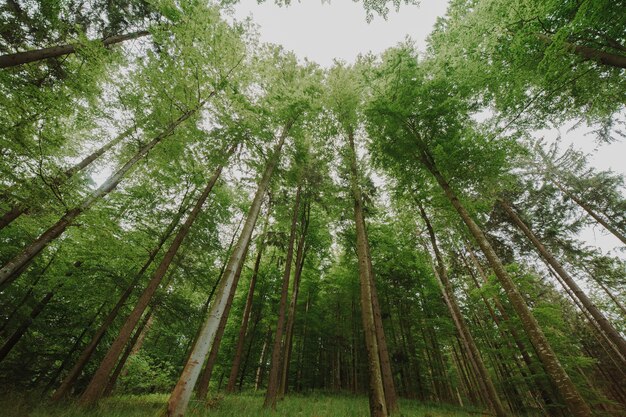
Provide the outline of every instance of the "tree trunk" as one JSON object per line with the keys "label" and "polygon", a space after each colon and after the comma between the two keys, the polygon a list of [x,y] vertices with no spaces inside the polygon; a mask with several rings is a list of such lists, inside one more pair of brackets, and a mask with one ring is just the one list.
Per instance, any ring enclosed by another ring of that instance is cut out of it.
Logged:
{"label": "tree trunk", "polygon": [[0,362],[3,361],[12,349],[26,332],[35,319],[43,310],[52,298],[54,294],[54,291],[50,291],[41,299],[33,309],[28,317],[15,331],[5,342],[1,348],[0,346]]}
{"label": "tree trunk", "polygon": [[300,205],[301,188],[299,184],[296,191],[288,244],[282,283],[281,296],[279,306],[278,318],[271,357],[271,363],[266,394],[263,407],[276,410],[276,406],[279,388],[281,383],[280,379],[282,367],[282,360],[284,357],[284,351],[283,336],[285,328],[287,301],[291,271],[293,260],[294,245],[297,227]]}
{"label": "tree trunk", "polygon": [[442,285],[442,292],[456,328],[465,347],[480,378],[480,382],[484,389],[486,396],[498,417],[505,417],[509,415],[502,404],[495,387],[474,340],[466,324],[456,300],[452,286],[447,274],[442,255],[438,247],[434,230],[423,207],[419,204],[419,210],[428,232],[435,257],[437,266],[434,270]]}
{"label": "tree trunk", "polygon": [[379,351],[383,381],[383,385],[388,414],[393,414],[399,411],[398,403],[391,366],[380,310],[376,286],[375,287],[373,268],[371,262],[371,256],[369,252],[369,244],[367,245],[368,255],[368,266],[371,272],[369,275],[370,281],[372,301],[374,316],[374,320],[376,328],[376,334]]}
{"label": "tree trunk", "polygon": [[573,416],[578,417],[591,417],[591,409],[580,394],[570,378],[561,365],[534,316],[524,301],[515,284],[506,271],[495,251],[490,244],[480,227],[476,224],[446,180],[437,168],[431,156],[422,148],[421,160],[424,165],[432,174],[450,202],[464,222],[484,253],[517,313],[526,332],[555,387],[560,394]]}
{"label": "tree trunk", "polygon": [[79,349],[84,337],[91,328],[100,314],[104,309],[107,303],[105,300],[97,311],[92,317],[88,323],[83,329],[79,336],[76,339],[73,345],[70,349],[66,354],[64,359],[62,362],[50,378],[48,382],[42,392],[42,396],[46,394],[50,388],[54,385],[59,377],[74,355]]}
{"label": "tree trunk", "polygon": [[221,342],[225,329],[235,293],[243,268],[249,247],[246,247],[231,287],[226,305],[221,319],[209,354],[206,363],[204,370],[198,383],[197,392],[197,396],[200,401],[205,400],[207,396],[213,369],[217,359]]}
{"label": "tree trunk", "polygon": [[105,397],[109,396],[113,390],[116,384],[118,379],[122,372],[129,357],[137,353],[140,349],[140,338],[142,343],[149,328],[152,322],[154,308],[151,308],[145,315],[143,319],[139,324],[128,344],[126,346],[113,372],[110,377],[104,390],[103,395]]}
{"label": "tree trunk", "polygon": [[255,379],[255,391],[257,391],[261,386],[266,365],[268,346],[271,341],[272,329],[268,328],[264,341],[262,349],[260,356],[256,374]]}
{"label": "tree trunk", "polygon": [[[117,337],[109,349],[80,400],[82,406],[94,406],[101,396],[105,388],[111,372],[124,347],[128,341],[133,330],[136,326],[159,286],[178,250],[194,222],[200,213],[203,205],[220,175],[223,167],[221,164],[210,179],[191,212],[177,233],[161,262],[153,274],[146,288],[139,298],[133,310],[122,327]],[[235,149],[231,148],[230,155]]]}
{"label": "tree trunk", "polygon": [[369,400],[371,417],[387,417],[388,413],[385,395],[376,327],[376,323],[372,295],[371,261],[369,257],[369,246],[364,218],[362,197],[359,185],[355,146],[354,145],[353,132],[349,131],[348,136],[351,190],[354,202],[354,211],[356,231],[356,244],[360,282],[360,297],[363,325],[368,362],[369,378]]}
{"label": "tree trunk", "polygon": [[242,320],[238,336],[238,339],[232,366],[227,385],[226,391],[230,393],[234,393],[242,357],[249,318],[251,313],[255,287],[265,244],[265,233],[262,233],[258,241],[258,247],[253,272],[251,278]]}
{"label": "tree trunk", "polygon": [[166,413],[167,417],[182,417],[185,413],[187,406],[201,369],[202,364],[212,344],[220,321],[226,306],[227,296],[233,285],[236,272],[242,260],[243,253],[249,242],[260,211],[262,201],[267,191],[274,170],[279,161],[283,145],[293,122],[288,122],[284,128],[279,140],[266,164],[265,170],[259,184],[239,239],[231,255],[227,268],[218,288],[215,301],[210,308],[197,341],[177,383],[169,399]]}
{"label": "tree trunk", "polygon": [[[610,53],[587,46],[574,44],[566,41],[562,43],[566,49],[570,50],[581,57],[585,60],[597,61],[604,65],[619,68],[626,68],[626,57],[621,55]],[[547,44],[551,44],[553,41],[551,37],[541,33],[537,33],[536,36],[541,40]]]}
{"label": "tree trunk", "polygon": [[7,263],[0,271],[0,290],[8,285],[15,280],[32,260],[51,242],[63,234],[65,231],[81,213],[87,210],[95,203],[115,189],[130,169],[163,139],[173,133],[176,127],[195,113],[201,107],[204,102],[201,102],[195,107],[187,111],[183,114],[152,140],[145,145],[114,174],[107,179],[99,188],[94,191],[78,205],[70,210],[56,223],[48,229],[20,253]]}
{"label": "tree trunk", "polygon": [[288,373],[292,350],[293,331],[295,322],[295,316],[300,282],[308,247],[305,242],[309,223],[310,209],[310,203],[305,201],[304,208],[305,214],[301,226],[300,238],[297,246],[294,279],[292,290],[292,295],[287,316],[287,321],[285,337],[284,350],[281,373],[280,384],[278,394],[281,399],[284,398],[288,384]]}
{"label": "tree trunk", "polygon": [[0,335],[4,334],[6,326],[11,322],[13,318],[18,312],[26,303],[30,298],[36,285],[51,265],[55,258],[57,253],[55,252],[50,258],[46,264],[41,270],[27,291],[23,296],[18,303],[11,312],[6,318],[3,324],[0,328]]}
{"label": "tree trunk", "polygon": [[621,241],[624,244],[626,244],[626,235],[622,232],[617,229],[601,216],[597,213],[587,204],[568,190],[557,180],[553,176],[552,181],[560,191],[577,204],[590,216]]}
{"label": "tree trunk", "polygon": [[[109,142],[105,144],[96,150],[79,162],[66,170],[63,173],[52,180],[54,186],[59,186],[79,172],[87,167],[110,149],[119,143],[131,134],[135,128],[135,125],[125,131]],[[18,203],[14,205],[5,213],[0,218],[0,231],[23,214],[29,211],[33,204],[23,203]]]}
{"label": "tree trunk", "polygon": [[157,255],[178,224],[185,211],[185,202],[183,198],[180,208],[166,229],[155,248],[149,254],[148,259],[123,293],[116,304],[109,313],[92,338],[90,342],[83,350],[73,367],[52,396],[51,401],[55,402],[60,400],[67,395],[78,378],[104,336],[134,290],[140,280],[151,265]]}
{"label": "tree trunk", "polygon": [[[55,58],[74,53],[82,46],[79,44],[67,44],[63,45],[4,55],[0,56],[0,68],[4,68],[13,67],[50,58]],[[128,40],[136,39],[151,34],[146,30],[141,30],[135,32],[107,37],[100,40],[103,46],[107,47]]]}
{"label": "tree trunk", "polygon": [[622,357],[626,358],[626,341],[581,289],[563,267],[549,251],[545,247],[537,237],[523,221],[512,208],[508,202],[501,200],[500,204],[504,209],[508,216],[532,243],[541,256],[556,272],[567,286],[580,301],[612,343],[616,346]]}

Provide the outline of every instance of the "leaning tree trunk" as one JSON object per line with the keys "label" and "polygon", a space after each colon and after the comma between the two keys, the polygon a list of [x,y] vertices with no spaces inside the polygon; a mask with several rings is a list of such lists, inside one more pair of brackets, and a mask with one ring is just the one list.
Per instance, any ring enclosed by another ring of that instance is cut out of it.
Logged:
{"label": "leaning tree trunk", "polygon": [[593,210],[590,206],[575,195],[571,192],[556,179],[552,178],[552,181],[560,191],[573,201],[579,206],[590,216],[600,224],[617,238],[624,244],[626,244],[626,235],[611,224],[604,218]]}
{"label": "leaning tree trunk", "polygon": [[360,296],[364,334],[368,361],[369,379],[369,400],[371,417],[387,417],[388,413],[384,388],[376,330],[372,299],[371,273],[367,235],[363,210],[363,205],[361,192],[358,182],[358,173],[353,135],[351,130],[348,134],[349,147],[350,181],[354,204],[354,211],[356,231],[356,245],[358,261],[360,284]]}
{"label": "leaning tree trunk", "polygon": [[248,248],[245,249],[242,259],[235,275],[231,289],[228,295],[228,299],[214,339],[212,347],[208,356],[204,370],[198,383],[197,392],[197,398],[202,401],[205,400],[208,394],[209,386],[214,366],[217,360],[220,346],[225,329],[235,293],[243,268],[247,254]]}
{"label": "leaning tree trunk", "polygon": [[505,409],[501,402],[490,375],[484,363],[480,353],[464,319],[460,309],[456,301],[451,283],[449,279],[442,255],[439,249],[433,228],[423,207],[419,203],[419,210],[428,232],[435,257],[437,265],[435,271],[443,286],[442,291],[443,295],[463,344],[471,358],[471,362],[474,366],[481,380],[481,383],[484,387],[486,396],[491,404],[498,417],[507,417],[509,414]]}
{"label": "leaning tree trunk", "polygon": [[113,391],[119,377],[121,376],[127,362],[130,357],[138,353],[153,322],[155,307],[153,307],[146,313],[129,342],[126,346],[116,366],[111,375],[103,392],[103,397],[108,397]]}
{"label": "leaning tree trunk", "polygon": [[[608,52],[587,46],[579,45],[566,41],[562,43],[565,48],[580,56],[583,60],[595,61],[607,66],[618,68],[626,68],[626,56],[621,55]],[[551,36],[541,33],[537,33],[536,36],[542,41],[547,44],[551,44],[553,40]]]}
{"label": "leaning tree trunk", "polygon": [[262,201],[267,191],[274,170],[280,158],[281,151],[292,124],[290,121],[284,128],[279,140],[266,164],[265,170],[259,184],[239,239],[230,257],[227,268],[218,288],[215,301],[211,306],[191,354],[173,391],[170,396],[165,414],[170,417],[180,417],[184,416],[187,406],[201,369],[202,364],[212,344],[220,321],[226,307],[227,295],[234,283],[235,274],[242,260],[243,254],[249,242],[260,211]]}
{"label": "leaning tree trunk", "polygon": [[591,417],[591,410],[562,366],[534,316],[526,304],[513,281],[507,272],[498,256],[481,229],[472,218],[437,167],[433,158],[426,150],[424,145],[420,143],[421,149],[420,157],[423,164],[433,176],[450,202],[461,218],[487,258],[496,276],[500,282],[519,317],[522,325],[554,385],[573,416],[578,417]]}
{"label": "leaning tree trunk", "polygon": [[[131,134],[135,128],[134,126],[125,131],[87,156],[81,161],[67,169],[60,175],[52,179],[54,186],[59,186],[79,172],[87,167],[110,149],[119,143]],[[6,212],[0,217],[0,230],[7,226],[23,214],[29,211],[33,204],[31,201],[31,204],[25,202],[15,204]]]}
{"label": "leaning tree trunk", "polygon": [[376,329],[377,344],[378,344],[385,397],[388,413],[393,414],[399,411],[398,399],[397,398],[389,356],[382,320],[378,298],[377,291],[374,280],[373,267],[371,261],[371,255],[369,251],[369,243],[367,247],[368,253],[368,267],[371,272],[369,275],[374,316],[374,320]]}
{"label": "leaning tree trunk", "polygon": [[423,164],[431,173],[465,224],[487,258],[496,275],[519,317],[523,327],[553,383],[567,405],[573,416],[580,417],[591,417],[591,410],[566,372],[565,372],[537,321],[525,302],[512,279],[506,271],[502,262],[480,228],[472,218],[446,180],[438,169],[432,156],[422,147],[420,158]]}
{"label": "leaning tree trunk", "polygon": [[298,185],[296,192],[286,256],[279,307],[278,318],[271,357],[271,363],[266,394],[263,407],[276,410],[276,406],[280,381],[282,367],[283,349],[283,335],[285,328],[287,301],[291,271],[293,260],[294,245],[300,207],[301,186]]}
{"label": "leaning tree trunk", "polygon": [[[79,44],[67,44],[63,45],[10,54],[0,56],[0,68],[4,68],[13,67],[50,58],[55,58],[74,53],[82,46]],[[149,35],[151,33],[145,29],[131,33],[111,36],[101,39],[100,42],[106,47],[129,40],[135,39]]]}
{"label": "leaning tree trunk", "polygon": [[54,294],[54,291],[50,291],[41,299],[33,309],[28,317],[15,331],[5,342],[0,349],[0,362],[5,359],[8,354],[19,341],[39,314],[40,314],[52,298]]}
{"label": "leaning tree trunk", "polygon": [[500,204],[504,209],[508,216],[532,243],[541,256],[556,272],[561,277],[563,281],[590,314],[608,338],[615,346],[623,358],[626,358],[626,341],[582,290],[557,260],[546,248],[542,243],[512,208],[508,201],[500,200]]}
{"label": "leaning tree trunk", "polygon": [[235,386],[241,363],[241,358],[243,354],[245,340],[249,319],[251,313],[254,294],[257,278],[264,249],[265,232],[263,232],[259,238],[258,241],[257,253],[251,278],[242,320],[239,332],[238,339],[232,366],[227,385],[226,391],[230,393],[235,392]]}
{"label": "leaning tree trunk", "polygon": [[[63,234],[65,230],[69,227],[80,214],[87,210],[95,203],[115,189],[130,169],[153,148],[166,137],[172,134],[176,127],[194,114],[202,105],[204,101],[184,113],[151,141],[146,144],[114,174],[107,179],[102,185],[87,197],[78,205],[71,209],[58,221],[21,252],[0,269],[0,289],[4,288],[16,279],[24,270],[29,263],[51,242]],[[212,91],[211,96],[216,93]]]}
{"label": "leaning tree trunk", "polygon": [[292,290],[292,294],[287,315],[287,320],[285,336],[284,349],[279,389],[278,394],[281,399],[284,398],[288,384],[288,372],[291,358],[292,348],[293,332],[295,321],[295,316],[301,278],[308,247],[305,242],[309,223],[310,211],[310,202],[306,201],[305,205],[304,214],[301,226],[300,238],[297,246],[296,255],[294,279]]}
{"label": "leaning tree trunk", "polygon": [[[127,343],[133,330],[136,326],[159,286],[178,250],[200,212],[213,187],[221,173],[223,167],[221,164],[210,179],[184,223],[180,228],[158,267],[153,274],[146,288],[139,298],[133,310],[122,327],[117,337],[109,349],[80,400],[81,405],[86,406],[95,405],[102,395],[110,375],[124,347]],[[230,153],[234,151],[232,147]]]}
{"label": "leaning tree trunk", "polygon": [[129,285],[122,294],[116,304],[104,320],[92,338],[90,342],[84,349],[71,370],[54,393],[50,399],[54,402],[59,401],[67,395],[80,375],[102,339],[118,315],[140,280],[151,265],[165,243],[171,235],[178,224],[185,211],[185,202],[183,201],[178,211],[161,237],[157,245],[149,254],[148,259],[137,273]]}

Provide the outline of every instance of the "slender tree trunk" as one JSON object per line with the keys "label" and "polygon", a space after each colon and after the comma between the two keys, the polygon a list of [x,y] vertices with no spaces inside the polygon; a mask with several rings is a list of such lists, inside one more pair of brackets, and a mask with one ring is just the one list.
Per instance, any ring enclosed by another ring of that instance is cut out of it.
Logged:
{"label": "slender tree trunk", "polygon": [[[285,337],[284,350],[279,390],[278,394],[281,399],[285,396],[288,384],[288,374],[292,351],[293,333],[295,321],[295,316],[299,291],[300,282],[306,256],[307,248],[305,242],[308,225],[308,213],[303,221],[303,225],[296,251],[296,269],[294,275],[294,281],[292,289],[292,295],[287,316],[287,321]],[[305,202],[305,211],[309,213],[309,204]]]}
{"label": "slender tree trunk", "polygon": [[[13,67],[50,58],[55,58],[74,53],[82,46],[79,44],[67,44],[63,45],[10,54],[0,56],[0,68],[4,68]],[[146,30],[141,30],[132,33],[116,35],[107,37],[100,40],[101,44],[106,47],[129,40],[135,39],[149,35],[151,33]]]}
{"label": "slender tree trunk", "polygon": [[197,396],[199,400],[205,400],[208,394],[209,386],[210,381],[215,363],[216,363],[222,338],[224,333],[235,292],[237,286],[240,278],[248,251],[248,247],[246,247],[234,279],[233,284],[228,295],[228,299],[213,342],[210,352],[208,356],[204,370],[198,383],[197,392]]}
{"label": "slender tree trunk", "polygon": [[[180,228],[158,267],[153,274],[146,288],[139,298],[133,310],[122,327],[117,337],[109,349],[80,400],[82,406],[94,406],[101,396],[105,388],[111,372],[124,347],[128,341],[133,330],[136,326],[159,286],[178,250],[200,212],[213,187],[221,173],[223,167],[221,164],[210,179],[184,223]],[[230,155],[235,149],[231,148]]]}
{"label": "slender tree trunk", "polygon": [[102,185],[86,198],[78,205],[71,209],[33,242],[0,269],[0,290],[8,285],[15,280],[32,260],[51,242],[63,234],[67,227],[71,225],[78,216],[83,212],[87,210],[95,203],[115,189],[124,177],[136,164],[140,160],[153,148],[166,137],[172,134],[176,127],[194,114],[201,107],[204,102],[201,102],[195,107],[184,113],[157,136],[145,145],[114,174],[107,179]]}
{"label": "slender tree trunk", "polygon": [[288,122],[284,128],[279,140],[266,164],[265,170],[259,184],[239,239],[231,255],[227,268],[218,288],[215,301],[210,308],[197,341],[177,383],[168,401],[166,416],[171,417],[182,417],[185,413],[190,398],[200,372],[203,361],[212,345],[220,321],[226,307],[227,297],[234,283],[235,275],[242,260],[243,254],[249,242],[260,211],[262,201],[267,191],[274,170],[280,158],[282,148],[293,122]]}
{"label": "slender tree trunk", "polygon": [[541,256],[556,272],[567,286],[575,295],[597,323],[608,338],[616,347],[622,357],[626,358],[626,341],[581,289],[563,267],[549,251],[545,247],[537,237],[523,221],[512,208],[508,202],[501,200],[500,203],[509,217],[514,223],[532,243]]}
{"label": "slender tree trunk", "polygon": [[622,243],[626,245],[626,235],[621,231],[612,225],[594,210],[587,204],[579,198],[572,192],[571,192],[562,184],[557,180],[553,176],[552,181],[560,191],[577,204],[590,216],[607,230],[620,240]]}
{"label": "slender tree trunk", "polygon": [[296,386],[298,391],[302,391],[303,360],[304,354],[304,349],[306,345],[307,329],[307,319],[311,301],[310,291],[307,296],[307,300],[305,306],[302,335],[302,339],[300,344],[300,348],[298,362],[298,368],[296,376]]}
{"label": "slender tree trunk", "polygon": [[262,349],[260,356],[256,374],[255,379],[255,391],[257,391],[261,386],[266,365],[268,346],[271,341],[272,329],[268,328],[264,341]]}
{"label": "slender tree trunk", "polygon": [[296,192],[288,244],[282,283],[281,297],[280,299],[278,317],[271,358],[271,363],[266,394],[263,407],[275,410],[277,401],[282,365],[282,360],[284,356],[283,343],[283,336],[285,328],[288,291],[291,274],[291,269],[293,261],[294,244],[297,228],[298,218],[300,207],[301,186],[298,185]]}
{"label": "slender tree trunk", "polygon": [[79,336],[76,339],[73,345],[67,353],[64,359],[54,373],[50,378],[47,384],[42,393],[44,396],[49,390],[56,382],[59,377],[74,355],[79,349],[83,339],[89,330],[91,329],[97,318],[104,309],[107,303],[105,300],[97,311],[92,317],[87,325],[83,329]]}
{"label": "slender tree trunk", "polygon": [[55,402],[60,400],[68,394],[96,349],[102,339],[114,321],[132,293],[142,277],[151,265],[164,244],[171,235],[178,224],[185,211],[185,199],[183,199],[181,206],[161,237],[155,248],[150,252],[147,260],[120,297],[117,303],[111,310],[98,329],[87,346],[83,350],[73,367],[52,396],[51,400]]}
{"label": "slender tree trunk", "polygon": [[376,286],[375,287],[373,268],[371,262],[371,256],[369,252],[369,244],[367,245],[368,253],[368,266],[371,272],[369,275],[370,281],[372,301],[376,331],[377,342],[379,349],[384,391],[388,414],[393,414],[399,411],[398,403],[387,345],[380,310]]}
{"label": "slender tree trunk", "polygon": [[230,393],[234,392],[242,357],[249,318],[251,313],[255,287],[265,244],[265,233],[262,233],[258,241],[258,247],[253,272],[251,278],[242,320],[239,332],[238,339],[232,366],[227,385],[226,391]]}
{"label": "slender tree trunk", "polygon": [[454,322],[455,326],[468,353],[480,379],[481,384],[485,390],[486,397],[491,404],[498,417],[504,417],[510,415],[505,409],[501,402],[490,375],[484,363],[480,353],[463,317],[455,298],[452,286],[447,274],[442,255],[438,247],[434,230],[423,207],[419,204],[419,210],[428,232],[435,257],[437,266],[434,270],[442,285],[442,292]]}
{"label": "slender tree trunk", "polygon": [[[79,172],[87,167],[110,149],[119,143],[127,137],[135,130],[135,125],[122,133],[109,142],[105,144],[96,150],[79,162],[71,167],[66,169],[63,173],[52,180],[54,186],[59,186]],[[28,203],[24,202],[15,204],[6,212],[0,217],[0,230],[7,226],[23,214],[27,212],[31,209],[33,203]]]}
{"label": "slender tree trunk", "polygon": [[526,304],[515,284],[506,271],[502,263],[481,229],[474,221],[446,180],[437,168],[432,157],[422,148],[421,160],[424,165],[432,174],[450,202],[464,222],[484,253],[517,313],[526,332],[555,387],[560,394],[573,416],[578,417],[591,417],[591,410],[568,375],[563,368],[534,316]]}
{"label": "slender tree trunk", "polygon": [[43,310],[52,298],[54,294],[54,291],[50,291],[41,299],[33,309],[28,317],[15,331],[5,342],[0,349],[0,362],[4,360],[9,353],[22,337],[36,318]]}
{"label": "slender tree trunk", "polygon": [[5,320],[3,324],[0,328],[0,335],[4,334],[6,326],[12,321],[13,317],[17,314],[21,307],[25,305],[30,298],[35,287],[48,269],[56,257],[56,253],[52,255],[46,264],[39,273],[27,291]]}
{"label": "slender tree trunk", "polygon": [[112,374],[108,381],[102,396],[106,397],[110,395],[115,387],[118,379],[122,372],[129,357],[136,354],[140,349],[140,339],[142,344],[153,319],[154,308],[150,308],[146,313],[129,342],[126,346]]}
{"label": "slender tree trunk", "polygon": [[382,375],[374,309],[372,298],[371,262],[369,258],[369,247],[363,210],[362,196],[358,181],[358,173],[353,135],[350,130],[348,137],[351,188],[354,202],[354,211],[356,231],[356,243],[360,282],[360,296],[363,325],[368,362],[369,376],[369,400],[371,417],[387,417],[388,413]]}
{"label": "slender tree trunk", "polygon": [[248,366],[256,334],[258,325],[262,318],[261,314],[262,308],[262,303],[258,309],[254,319],[252,328],[250,330],[248,338],[248,347],[246,351],[245,358],[241,367],[241,372],[239,377],[238,386],[238,390],[241,391]]}
{"label": "slender tree trunk", "polygon": [[[515,327],[511,324],[509,316],[497,296],[493,296],[495,305],[502,318],[507,325],[507,329],[511,336],[515,345],[519,351],[526,366],[532,375],[535,384],[547,408],[548,414],[554,417],[561,417],[562,413],[560,409],[556,407],[551,391],[547,385],[545,379],[539,376],[542,372],[539,364],[531,358],[525,345]],[[468,250],[471,259],[482,278],[483,282],[488,282],[488,278],[471,248],[468,245]],[[482,288],[462,253],[461,255],[463,260],[471,278],[478,289]],[[489,310],[496,325],[501,326],[498,319],[485,296],[481,294],[481,298]]]}

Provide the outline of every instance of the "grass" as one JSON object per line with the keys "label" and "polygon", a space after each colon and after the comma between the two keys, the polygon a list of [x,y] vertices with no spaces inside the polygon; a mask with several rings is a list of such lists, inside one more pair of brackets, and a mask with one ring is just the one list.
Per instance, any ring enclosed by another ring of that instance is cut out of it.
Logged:
{"label": "grass", "polygon": [[[208,405],[193,401],[186,416],[193,417],[364,417],[369,415],[367,397],[313,394],[309,395],[292,395],[279,402],[276,412],[263,409],[263,393],[244,393],[213,398]],[[14,395],[0,399],[0,414],[7,417],[157,417],[164,408],[168,395],[164,394],[153,394],[149,395],[119,396],[103,400],[96,409],[84,410],[73,404],[53,405],[42,403],[23,395]],[[456,408],[451,406],[422,404],[412,400],[401,400],[401,417],[474,417],[486,415],[474,410]]]}

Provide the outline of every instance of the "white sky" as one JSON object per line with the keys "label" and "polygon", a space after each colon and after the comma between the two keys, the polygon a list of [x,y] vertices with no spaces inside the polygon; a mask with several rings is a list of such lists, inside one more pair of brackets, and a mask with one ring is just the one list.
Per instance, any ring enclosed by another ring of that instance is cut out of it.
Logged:
{"label": "white sky", "polygon": [[386,21],[377,14],[369,25],[366,21],[363,3],[350,0],[335,0],[331,2],[319,0],[292,0],[290,7],[278,7],[270,0],[258,5],[257,0],[241,0],[235,7],[235,19],[241,20],[250,15],[260,27],[261,41],[283,45],[286,49],[294,51],[301,58],[306,57],[323,66],[330,66],[336,57],[351,63],[359,53],[372,52],[379,53],[405,39],[408,34],[417,44],[421,50],[425,45],[425,39],[431,31],[437,17],[444,15],[448,1],[440,0],[425,0],[420,7],[403,5],[398,13],[392,8]]}

